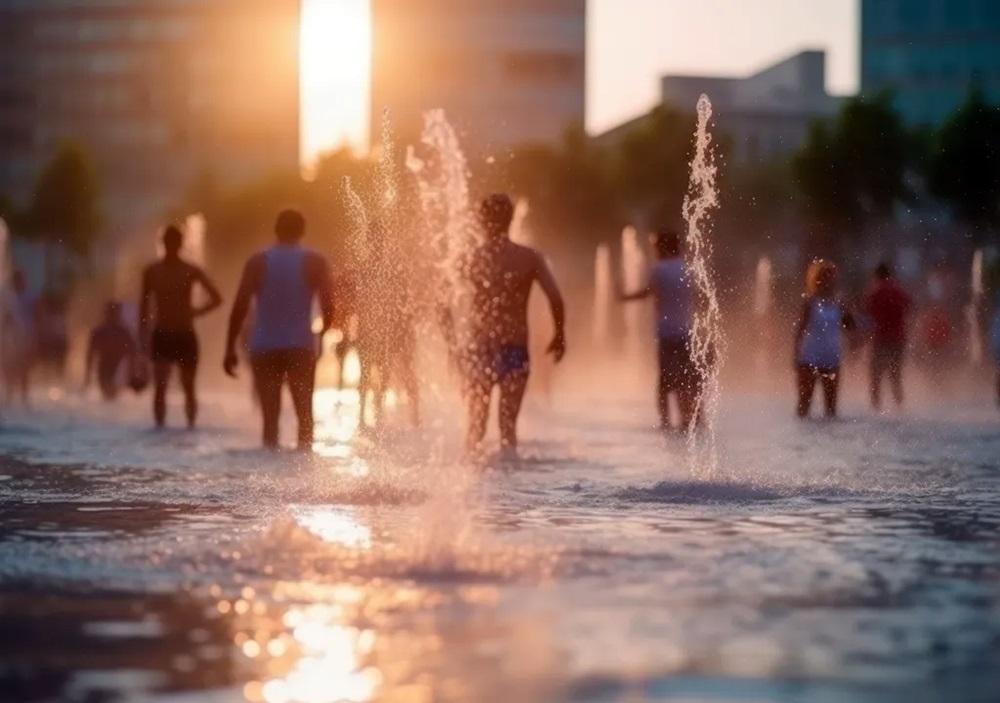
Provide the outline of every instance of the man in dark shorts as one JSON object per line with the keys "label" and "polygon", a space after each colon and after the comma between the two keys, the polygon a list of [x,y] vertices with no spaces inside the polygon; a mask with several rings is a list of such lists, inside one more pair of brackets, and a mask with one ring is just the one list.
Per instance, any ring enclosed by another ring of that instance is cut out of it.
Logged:
{"label": "man in dark shorts", "polygon": [[122,319],[121,304],[116,301],[106,303],[104,321],[92,331],[87,353],[85,386],[89,386],[96,365],[98,383],[103,399],[111,401],[116,398],[119,390],[118,381],[119,371],[123,362],[130,362],[137,349],[132,334]]}
{"label": "man in dark shorts", "polygon": [[671,430],[669,399],[671,394],[675,394],[681,415],[681,429],[688,429],[697,419],[693,417],[698,394],[702,386],[702,377],[692,358],[690,347],[690,331],[693,318],[694,296],[688,266],[683,257],[679,234],[670,230],[661,230],[654,239],[658,260],[650,272],[646,288],[621,296],[625,302],[653,297],[656,307],[656,328],[658,343],[659,371],[657,396],[661,430]]}
{"label": "man in dark shorts", "polygon": [[[279,214],[275,227],[277,243],[252,257],[246,262],[229,321],[223,370],[234,378],[238,361],[236,345],[251,302],[256,302],[256,319],[249,345],[252,367],[262,409],[264,447],[277,449],[282,387],[287,380],[298,421],[298,449],[310,450],[313,443],[313,395],[317,354],[323,334],[331,327],[334,315],[332,278],[327,260],[318,253],[305,249],[300,243],[305,233],[305,218],[296,210],[285,210]],[[318,300],[322,318],[322,327],[318,340],[312,328],[314,298]]]}
{"label": "man in dark shorts", "polygon": [[528,335],[528,300],[534,283],[538,283],[548,299],[556,332],[547,349],[558,363],[565,354],[564,303],[556,281],[543,255],[534,249],[511,242],[508,234],[515,207],[506,194],[494,194],[482,202],[480,209],[480,221],[485,233],[485,243],[471,256],[466,273],[471,278],[472,300],[471,331],[467,348],[461,351],[466,379],[466,391],[469,413],[467,448],[470,452],[478,451],[485,433],[489,412],[490,397],[494,386],[500,387],[499,423],[502,455],[516,457],[517,443],[516,425],[529,376]]}
{"label": "man in dark shorts", "polygon": [[[162,259],[148,266],[143,273],[139,328],[141,342],[152,358],[154,375],[154,395],[153,410],[156,427],[164,426],[166,411],[165,395],[173,364],[178,366],[185,399],[185,411],[189,428],[194,428],[197,416],[197,403],[195,383],[199,354],[199,346],[193,323],[195,319],[219,307],[223,301],[216,287],[200,268],[185,261],[180,256],[183,240],[180,229],[170,224],[162,236],[164,251]],[[200,285],[208,295],[208,302],[196,307],[192,301],[195,284]]]}

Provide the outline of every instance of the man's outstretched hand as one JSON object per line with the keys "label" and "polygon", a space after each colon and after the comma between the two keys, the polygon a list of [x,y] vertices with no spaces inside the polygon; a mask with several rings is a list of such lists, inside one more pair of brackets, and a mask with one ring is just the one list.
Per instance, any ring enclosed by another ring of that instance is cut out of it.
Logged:
{"label": "man's outstretched hand", "polygon": [[237,378],[238,356],[234,351],[230,351],[225,354],[223,365],[223,369],[227,375],[233,378]]}
{"label": "man's outstretched hand", "polygon": [[564,335],[560,333],[556,333],[546,351],[553,356],[555,362],[559,363],[565,355],[566,347]]}

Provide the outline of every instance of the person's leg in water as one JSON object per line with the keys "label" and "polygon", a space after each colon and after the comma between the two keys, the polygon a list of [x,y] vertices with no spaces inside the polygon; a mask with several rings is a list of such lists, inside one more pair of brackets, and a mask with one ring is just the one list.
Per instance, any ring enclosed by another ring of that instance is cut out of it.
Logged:
{"label": "person's leg in water", "polygon": [[303,450],[311,450],[313,445],[314,433],[313,400],[315,381],[316,358],[312,352],[307,350],[295,350],[285,353],[289,356],[286,366],[288,381],[298,425],[298,449]]}
{"label": "person's leg in water", "polygon": [[658,353],[659,368],[657,390],[657,405],[659,416],[659,429],[665,432],[672,429],[670,414],[670,398],[671,388],[669,366],[669,350],[665,340],[660,339]]}
{"label": "person's leg in water", "polygon": [[185,412],[188,428],[193,429],[196,425],[198,410],[198,406],[196,390],[197,362],[185,362],[179,364],[180,378],[185,400]]}
{"label": "person's leg in water", "polygon": [[825,412],[827,418],[836,418],[837,412],[839,390],[840,368],[833,369],[825,369],[820,372],[820,377],[823,389],[825,404]]}
{"label": "person's leg in water", "polygon": [[262,417],[262,443],[265,448],[274,449],[278,448],[278,435],[281,400],[281,392],[283,380],[283,369],[276,362],[272,353],[264,353],[255,356],[252,360],[253,372],[255,376],[257,385]]}
{"label": "person's leg in water", "polygon": [[488,419],[491,393],[494,382],[491,370],[484,368],[477,368],[467,380],[465,392],[468,416],[468,423],[466,441],[466,451],[472,454],[476,453],[480,450],[485,433]]}
{"label": "person's leg in water", "polygon": [[171,373],[172,363],[167,361],[157,360],[153,365],[154,394],[153,395],[153,410],[154,420],[156,427],[160,428],[164,427],[166,418],[166,392]]}
{"label": "person's leg in water", "polygon": [[800,418],[806,418],[809,414],[814,389],[818,376],[816,369],[808,365],[800,364],[797,368],[797,387],[798,393],[797,416]]}
{"label": "person's leg in water", "polygon": [[517,433],[517,424],[520,411],[529,378],[529,373],[525,371],[508,375],[500,381],[499,422],[502,452],[516,456],[518,444]]}

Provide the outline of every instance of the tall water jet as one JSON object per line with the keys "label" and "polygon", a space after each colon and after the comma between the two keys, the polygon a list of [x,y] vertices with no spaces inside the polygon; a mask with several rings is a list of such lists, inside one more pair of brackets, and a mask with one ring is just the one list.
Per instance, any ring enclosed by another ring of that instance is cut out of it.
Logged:
{"label": "tall water jet", "polygon": [[5,323],[8,316],[6,313],[8,306],[12,304],[12,293],[8,288],[10,269],[9,244],[9,229],[4,219],[0,217],[0,354],[5,353],[7,340],[5,327]]}
{"label": "tall water jet", "polygon": [[350,176],[343,176],[341,188],[349,223],[349,227],[347,235],[347,254],[349,261],[349,267],[352,271],[357,269],[366,257],[366,251],[369,223],[366,209],[363,200],[356,190]]}
{"label": "tall water jet", "polygon": [[605,244],[599,244],[595,250],[594,269],[594,294],[592,316],[592,338],[595,349],[602,349],[607,345],[610,329],[610,311],[612,300],[612,277],[610,248]]}
{"label": "tall water jet", "polygon": [[689,185],[683,204],[683,215],[687,225],[687,245],[689,264],[697,300],[690,336],[692,358],[703,380],[696,399],[695,410],[687,432],[689,455],[692,471],[701,475],[711,475],[718,470],[718,453],[716,441],[716,426],[720,397],[720,372],[725,352],[725,342],[717,290],[713,276],[710,212],[719,206],[713,145],[709,125],[712,115],[712,105],[707,95],[701,94],[697,104],[697,127],[695,133],[695,153],[690,165]]}
{"label": "tall water jet", "polygon": [[966,314],[969,331],[969,351],[971,363],[975,366],[981,365],[985,356],[985,343],[981,321],[985,293],[983,273],[983,249],[976,249],[973,255],[971,269],[970,294],[970,302],[966,310]]}
{"label": "tall water jet", "polygon": [[[458,312],[456,322],[461,322],[470,299],[463,263],[481,243],[481,232],[474,219],[470,203],[468,166],[457,135],[440,108],[424,113],[424,125],[421,137],[420,153],[411,149],[407,158],[407,165],[415,177],[425,228],[426,248],[432,259],[431,272],[434,278],[432,287],[436,295],[436,306]],[[467,342],[465,326],[459,323],[453,331],[455,335],[453,343],[460,348]]]}
{"label": "tall water jet", "polygon": [[[621,266],[622,282],[626,292],[634,292],[642,286],[645,265],[643,251],[639,241],[638,231],[633,226],[628,226],[623,229],[621,237]],[[641,329],[643,316],[639,306],[626,306],[624,310],[625,334],[625,349],[630,359],[634,360],[639,355],[642,345],[643,330]]]}
{"label": "tall water jet", "polygon": [[202,267],[206,266],[206,233],[207,229],[205,216],[200,213],[194,213],[185,218],[184,229],[185,233],[184,240],[184,248],[187,258],[197,266]]}

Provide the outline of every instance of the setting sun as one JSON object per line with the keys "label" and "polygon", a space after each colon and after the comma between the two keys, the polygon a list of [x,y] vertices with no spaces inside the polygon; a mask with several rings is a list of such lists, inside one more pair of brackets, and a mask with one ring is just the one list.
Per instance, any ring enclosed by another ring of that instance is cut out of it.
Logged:
{"label": "setting sun", "polygon": [[301,131],[301,161],[308,165],[321,153],[346,144],[358,150],[367,149],[371,52],[371,20],[368,0],[304,0],[302,8],[300,48],[302,104]]}

